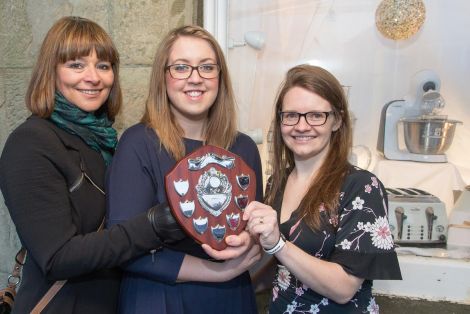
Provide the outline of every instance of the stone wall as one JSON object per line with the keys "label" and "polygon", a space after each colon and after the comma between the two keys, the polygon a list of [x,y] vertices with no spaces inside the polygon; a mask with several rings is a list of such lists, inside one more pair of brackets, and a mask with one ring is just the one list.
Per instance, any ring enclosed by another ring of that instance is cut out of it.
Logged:
{"label": "stone wall", "polygon": [[[24,103],[24,97],[34,63],[43,38],[52,24],[62,16],[73,15],[89,18],[101,25],[112,37],[120,53],[121,59],[120,77],[123,90],[124,102],[123,110],[115,125],[120,133],[126,128],[136,123],[141,117],[147,92],[152,60],[159,41],[171,28],[185,24],[202,24],[202,0],[77,0],[49,0],[45,1],[25,0],[0,0],[0,151],[2,150],[8,134],[28,116]],[[4,203],[3,197],[0,192],[0,288],[5,283],[7,273],[12,269],[14,253],[20,248],[18,238]]]}

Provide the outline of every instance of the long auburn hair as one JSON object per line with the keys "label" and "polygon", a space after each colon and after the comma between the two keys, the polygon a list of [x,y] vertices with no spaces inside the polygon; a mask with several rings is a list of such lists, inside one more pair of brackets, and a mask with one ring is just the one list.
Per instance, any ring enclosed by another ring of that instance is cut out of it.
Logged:
{"label": "long auburn hair", "polygon": [[210,144],[228,149],[233,143],[237,134],[236,104],[227,65],[222,51],[215,38],[206,30],[198,26],[187,25],[171,30],[161,42],[156,52],[152,68],[149,91],[146,103],[145,112],[142,118],[141,122],[152,128],[159,137],[161,144],[177,161],[185,156],[185,149],[183,140],[184,132],[176,120],[171,110],[171,104],[167,95],[165,74],[171,49],[176,40],[181,37],[193,37],[207,41],[215,53],[217,63],[220,67],[218,95],[210,109],[204,135],[206,144]]}
{"label": "long auburn hair", "polygon": [[33,113],[43,118],[49,118],[53,111],[56,87],[56,69],[59,64],[85,56],[89,56],[92,51],[95,51],[98,59],[107,61],[111,63],[114,75],[114,82],[107,100],[100,110],[106,110],[108,116],[112,121],[120,110],[122,102],[122,94],[119,79],[119,54],[110,37],[103,28],[96,23],[85,18],[73,16],[68,16],[60,19],[52,26],[46,35],[41,46],[37,61],[34,67],[25,98],[27,108]]}
{"label": "long auburn hair", "polygon": [[273,173],[267,191],[266,202],[272,205],[277,195],[282,192],[282,187],[285,183],[290,172],[295,166],[293,154],[283,141],[281,133],[281,124],[279,112],[282,111],[283,100],[287,92],[294,87],[300,87],[316,94],[329,102],[332,108],[334,117],[341,120],[341,126],[331,134],[329,149],[316,177],[311,182],[307,192],[300,203],[300,213],[310,228],[318,230],[320,223],[320,208],[323,207],[329,216],[334,215],[338,204],[338,198],[343,181],[350,168],[348,158],[352,144],[350,119],[346,97],[343,88],[336,78],[329,72],[321,67],[309,65],[299,65],[289,70],[283,83],[280,87],[275,103],[275,109],[273,121],[272,164]]}

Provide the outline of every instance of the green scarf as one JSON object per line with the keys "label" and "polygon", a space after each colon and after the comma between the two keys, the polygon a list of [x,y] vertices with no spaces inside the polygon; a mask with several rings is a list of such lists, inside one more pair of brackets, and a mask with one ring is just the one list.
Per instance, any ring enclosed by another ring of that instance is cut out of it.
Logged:
{"label": "green scarf", "polygon": [[50,119],[55,125],[69,133],[79,136],[86,144],[101,154],[107,166],[110,164],[117,142],[117,132],[112,126],[113,122],[108,119],[106,111],[97,116],[92,112],[87,112],[82,110],[70,102],[60,93],[56,91],[55,96],[55,107]]}

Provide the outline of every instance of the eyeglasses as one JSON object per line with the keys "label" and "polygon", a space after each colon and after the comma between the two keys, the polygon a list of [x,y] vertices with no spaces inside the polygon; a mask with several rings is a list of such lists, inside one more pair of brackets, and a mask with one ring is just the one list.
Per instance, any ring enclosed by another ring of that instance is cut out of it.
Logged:
{"label": "eyeglasses", "polygon": [[313,111],[311,112],[301,113],[289,111],[284,112],[279,112],[280,117],[282,125],[291,126],[296,126],[299,122],[301,117],[304,117],[307,123],[311,126],[320,126],[325,124],[329,115],[334,111],[324,112]]}
{"label": "eyeglasses", "polygon": [[208,79],[216,78],[220,71],[219,65],[215,64],[202,64],[197,66],[193,66],[186,64],[174,64],[166,66],[166,70],[168,70],[172,78],[181,80],[184,79],[188,79],[192,74],[195,69],[201,78]]}

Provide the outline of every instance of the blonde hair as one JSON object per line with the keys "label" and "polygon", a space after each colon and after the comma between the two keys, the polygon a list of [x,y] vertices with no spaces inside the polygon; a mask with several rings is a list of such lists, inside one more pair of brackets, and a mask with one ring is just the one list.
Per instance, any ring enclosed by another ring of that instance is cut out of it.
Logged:
{"label": "blonde hair", "polygon": [[331,134],[329,150],[325,159],[319,170],[318,174],[312,182],[300,205],[300,213],[310,227],[318,230],[320,223],[320,215],[319,208],[323,206],[329,215],[333,215],[338,203],[339,193],[345,177],[351,166],[348,159],[352,143],[350,118],[346,98],[342,86],[332,74],[320,67],[308,65],[299,65],[289,70],[283,83],[280,87],[275,103],[275,115],[273,121],[273,147],[271,156],[273,171],[266,197],[266,202],[272,205],[277,195],[282,192],[281,188],[285,183],[290,171],[295,166],[293,154],[283,141],[281,133],[281,124],[279,112],[282,111],[283,100],[287,92],[294,87],[300,87],[318,95],[330,103],[335,119],[341,119],[341,124],[339,129]]}
{"label": "blonde hair", "polygon": [[236,106],[231,82],[223,53],[215,38],[208,32],[204,29],[198,26],[184,26],[170,31],[162,41],[157,49],[154,60],[151,74],[149,92],[146,103],[145,112],[141,121],[145,124],[153,129],[159,137],[161,145],[177,160],[181,159],[185,154],[185,149],[183,141],[184,131],[178,124],[171,110],[171,104],[167,95],[166,86],[165,74],[171,48],[177,39],[184,36],[198,38],[207,41],[215,53],[217,63],[220,67],[218,94],[214,102],[209,111],[208,122],[205,131],[205,143],[221,147],[227,149],[233,144],[237,134],[237,129]]}
{"label": "blonde hair", "polygon": [[46,118],[50,117],[54,109],[54,102],[56,87],[56,73],[57,65],[80,57],[87,56],[93,51],[95,51],[99,59],[107,61],[111,63],[114,75],[114,81],[108,98],[105,105],[102,108],[107,111],[108,117],[113,120],[119,111],[122,103],[122,95],[119,80],[119,55],[111,39],[104,29],[94,22],[85,18],[71,16],[61,18],[51,27],[43,41],[32,75],[27,91],[25,99],[27,108],[33,113],[41,117]]}

